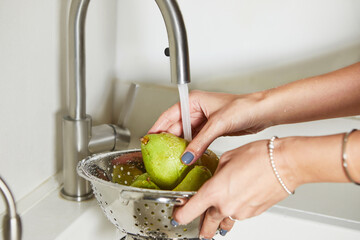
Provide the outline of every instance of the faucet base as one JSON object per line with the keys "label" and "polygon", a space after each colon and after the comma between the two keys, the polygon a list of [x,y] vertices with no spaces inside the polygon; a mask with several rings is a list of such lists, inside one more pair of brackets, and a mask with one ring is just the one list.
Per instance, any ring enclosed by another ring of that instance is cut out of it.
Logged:
{"label": "faucet base", "polygon": [[87,115],[85,119],[74,120],[70,117],[66,116],[63,119],[63,187],[62,194],[66,199],[75,201],[79,201],[83,199],[89,198],[89,195],[93,193],[89,182],[79,176],[76,171],[77,166],[80,161],[85,158],[89,156],[89,152],[88,147],[91,136],[91,117]]}
{"label": "faucet base", "polygon": [[65,192],[64,188],[62,188],[60,192],[60,196],[67,200],[80,202],[83,201],[88,200],[93,198],[94,196],[93,192],[91,192],[85,195],[81,196],[74,196],[70,195]]}

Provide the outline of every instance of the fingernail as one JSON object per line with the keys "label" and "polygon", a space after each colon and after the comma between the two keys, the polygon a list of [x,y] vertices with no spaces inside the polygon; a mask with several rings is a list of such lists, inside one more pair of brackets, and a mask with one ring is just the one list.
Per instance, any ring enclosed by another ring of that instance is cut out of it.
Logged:
{"label": "fingernail", "polygon": [[204,238],[201,236],[199,236],[199,239],[204,240],[209,240],[211,239]]}
{"label": "fingernail", "polygon": [[172,218],[170,222],[171,224],[171,225],[175,227],[179,226],[179,223],[177,222],[173,219]]}
{"label": "fingernail", "polygon": [[228,231],[223,229],[220,229],[220,234],[221,236],[225,236],[226,235]]}
{"label": "fingernail", "polygon": [[181,159],[184,164],[188,164],[194,159],[194,155],[190,152],[186,152],[181,158]]}

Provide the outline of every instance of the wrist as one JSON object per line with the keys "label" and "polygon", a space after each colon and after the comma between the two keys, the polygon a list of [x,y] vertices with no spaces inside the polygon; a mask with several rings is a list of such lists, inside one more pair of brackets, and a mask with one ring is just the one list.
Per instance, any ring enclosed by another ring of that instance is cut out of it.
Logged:
{"label": "wrist", "polygon": [[346,173],[349,174],[348,179],[353,181],[357,183],[360,183],[360,161],[358,161],[358,156],[360,156],[360,150],[357,143],[359,143],[360,141],[360,131],[356,131],[348,135],[347,143],[343,142],[346,146],[342,146],[345,147],[345,153],[347,157],[346,161],[347,167],[343,170],[348,172]]}
{"label": "wrist", "polygon": [[264,129],[275,125],[277,124],[273,121],[276,119],[276,113],[275,115],[276,110],[274,106],[276,106],[276,104],[274,103],[272,98],[270,97],[269,90],[264,90],[266,91],[262,91],[249,94],[247,98],[251,99],[250,106],[251,115],[254,116],[254,121],[262,125],[261,128]]}
{"label": "wrist", "polygon": [[[342,152],[342,148],[343,134],[338,134],[334,135],[313,137],[288,137],[279,140],[279,148],[281,155],[281,160],[285,162],[289,172],[292,176],[291,180],[295,187],[308,183],[325,182],[349,182],[343,169],[341,160]],[[349,154],[355,154],[351,151],[359,151],[355,149],[349,149]],[[350,163],[349,164],[353,164],[354,169],[356,164]]]}
{"label": "wrist", "polygon": [[[275,89],[269,89],[259,92],[255,93],[257,96],[259,100],[256,108],[259,114],[261,114],[260,119],[261,119],[267,123],[268,127],[269,127],[282,124],[286,122],[281,121],[282,115],[281,111],[282,107],[283,98],[282,98],[277,97],[277,90]],[[277,100],[279,99],[280,101]]]}
{"label": "wrist", "polygon": [[278,138],[275,142],[275,161],[279,172],[285,184],[290,191],[294,192],[297,187],[303,184],[304,181],[302,172],[294,159],[290,157],[291,155],[291,147],[294,143],[294,138],[289,137],[287,138]]}
{"label": "wrist", "polygon": [[[268,149],[270,161],[270,163],[273,169],[273,171],[280,184],[285,191],[290,195],[294,194],[295,192],[295,188],[296,188],[292,181],[293,176],[291,174],[290,168],[286,167],[286,163],[280,158],[278,159],[280,163],[282,170],[283,170],[282,175],[285,175],[287,179],[287,183],[286,185],[283,179],[280,175],[275,163],[274,158],[274,152],[275,146],[274,142],[276,138],[277,139],[279,138],[277,136],[273,136],[269,141],[268,145]],[[278,144],[278,150],[280,150],[280,148],[281,144]],[[290,184],[292,188],[287,188]],[[287,171],[285,171],[286,168]]]}

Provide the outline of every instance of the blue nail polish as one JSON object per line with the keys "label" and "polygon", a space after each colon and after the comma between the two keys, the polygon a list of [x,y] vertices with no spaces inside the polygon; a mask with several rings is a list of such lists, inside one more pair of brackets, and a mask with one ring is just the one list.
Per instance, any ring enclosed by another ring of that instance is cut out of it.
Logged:
{"label": "blue nail polish", "polygon": [[170,222],[171,224],[171,225],[175,227],[179,226],[179,223],[177,222],[173,219],[172,218]]}
{"label": "blue nail polish", "polygon": [[190,152],[186,152],[185,155],[184,153],[181,159],[184,164],[188,164],[194,159],[194,155]]}
{"label": "blue nail polish", "polygon": [[221,236],[225,236],[226,235],[228,231],[223,229],[220,229],[220,234]]}

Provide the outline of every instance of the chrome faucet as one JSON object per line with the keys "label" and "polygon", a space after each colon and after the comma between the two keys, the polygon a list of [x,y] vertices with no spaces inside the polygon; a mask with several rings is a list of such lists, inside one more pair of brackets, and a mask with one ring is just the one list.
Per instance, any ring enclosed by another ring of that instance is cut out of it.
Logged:
{"label": "chrome faucet", "polygon": [[21,220],[19,215],[17,214],[15,202],[14,198],[9,188],[6,184],[4,180],[0,177],[0,191],[2,194],[4,198],[6,205],[6,215],[4,216],[3,223],[3,239],[6,240],[19,240],[21,239],[22,231]]}
{"label": "chrome faucet", "polygon": [[[87,157],[92,153],[122,149],[126,148],[130,140],[130,131],[122,124],[106,124],[98,126],[92,126],[91,116],[86,114],[86,86],[85,41],[85,22],[87,10],[90,0],[72,0],[70,6],[68,28],[68,67],[69,89],[69,102],[67,115],[63,117],[63,179],[64,183],[61,194],[64,198],[75,201],[81,201],[92,197],[92,192],[88,182],[76,174],[76,167],[79,161]],[[171,82],[179,84],[185,84],[190,82],[189,59],[187,39],[185,25],[178,5],[176,0],[155,0],[163,16],[168,34],[171,71]],[[129,92],[131,95],[131,88]]]}

